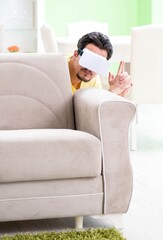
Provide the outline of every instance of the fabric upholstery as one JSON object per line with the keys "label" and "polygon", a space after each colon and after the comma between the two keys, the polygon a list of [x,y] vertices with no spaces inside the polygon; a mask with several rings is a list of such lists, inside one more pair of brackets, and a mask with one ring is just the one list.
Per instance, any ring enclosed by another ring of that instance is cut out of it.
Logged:
{"label": "fabric upholstery", "polygon": [[[129,129],[130,123],[134,116],[136,110],[135,106],[126,100],[125,105],[122,98],[114,94],[102,89],[92,89],[94,88],[85,90],[81,89],[78,93],[74,95],[75,116],[76,126],[79,130],[88,132],[94,135],[100,139],[102,143],[103,166],[104,186],[105,190],[104,209],[105,214],[114,213],[120,211],[126,212],[128,208],[132,193],[132,172],[129,155],[128,136]],[[93,124],[86,124],[90,122]],[[121,200],[123,195],[123,201]],[[83,103],[81,107],[81,102]]]}
{"label": "fabric upholstery", "polygon": [[0,129],[15,129],[38,128],[74,128],[72,106],[72,96],[67,64],[66,59],[63,58],[63,54],[58,54],[57,58],[53,58],[53,54],[25,54],[18,54],[9,54],[5,54],[0,57]]}
{"label": "fabric upholstery", "polygon": [[84,178],[68,179],[37,181],[2,183],[0,185],[0,221],[12,221],[26,219],[36,219],[64,217],[86,215],[90,215],[101,214],[103,210],[103,183],[102,176],[94,178]]}
{"label": "fabric upholstery", "polygon": [[0,182],[6,182],[27,181],[38,180],[61,179],[88,177],[95,177],[101,175],[101,145],[99,139],[90,134],[79,131],[67,129],[37,129],[35,130],[24,130],[0,131],[0,145],[1,151],[0,166]]}
{"label": "fabric upholstery", "polygon": [[99,194],[91,194],[71,195],[56,197],[57,196],[51,197],[43,197],[27,199],[6,199],[0,201],[0,221],[14,221],[18,220],[43,219],[51,218],[68,217],[92,215],[100,215],[103,211],[103,193]]}
{"label": "fabric upholstery", "polygon": [[97,177],[82,178],[66,179],[61,179],[38,181],[32,181],[5,183],[0,183],[0,200],[8,199],[12,199],[19,198],[17,199],[30,198],[56,196],[56,197],[69,195],[76,196],[74,195],[89,194],[99,194],[103,193],[103,186],[102,177],[101,175]]}
{"label": "fabric upholstery", "polygon": [[135,112],[135,105],[127,100],[101,89],[86,89],[78,90],[72,97],[70,80],[67,62],[64,55],[60,53],[37,54],[0,54],[0,171],[0,221],[9,221],[78,216],[117,213],[121,214],[127,211],[131,198],[133,181],[132,176],[132,171],[129,158],[128,139],[129,126]]}

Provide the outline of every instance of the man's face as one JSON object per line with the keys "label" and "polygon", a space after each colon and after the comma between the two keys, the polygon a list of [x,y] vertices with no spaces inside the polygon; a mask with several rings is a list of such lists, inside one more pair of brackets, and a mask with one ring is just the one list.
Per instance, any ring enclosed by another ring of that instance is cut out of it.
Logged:
{"label": "man's face", "polygon": [[[88,69],[83,67],[80,65],[79,64],[80,55],[79,54],[77,55],[74,54],[75,58],[74,65],[75,72],[77,77],[80,81],[87,82],[88,82],[92,79],[98,74]],[[91,44],[91,43],[87,45],[86,48],[91,51],[103,57],[107,58],[107,52],[106,50],[102,50],[93,44]]]}

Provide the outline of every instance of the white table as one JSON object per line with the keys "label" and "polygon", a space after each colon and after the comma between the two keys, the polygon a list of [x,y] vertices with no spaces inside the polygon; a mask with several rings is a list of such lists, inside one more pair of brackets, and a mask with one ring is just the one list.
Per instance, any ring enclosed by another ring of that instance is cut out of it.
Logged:
{"label": "white table", "polygon": [[[112,62],[119,62],[122,60],[129,64],[130,60],[130,55],[131,37],[129,36],[110,36],[109,38],[113,46],[113,55],[111,59]],[[77,42],[79,38],[72,37],[66,36],[68,37],[57,37],[57,42],[59,50],[69,56],[71,56],[77,48]]]}

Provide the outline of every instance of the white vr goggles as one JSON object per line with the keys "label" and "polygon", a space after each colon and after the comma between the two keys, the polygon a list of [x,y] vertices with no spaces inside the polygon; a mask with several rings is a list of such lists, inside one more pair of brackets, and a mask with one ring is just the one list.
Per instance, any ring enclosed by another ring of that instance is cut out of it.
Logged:
{"label": "white vr goggles", "polygon": [[98,74],[103,76],[107,76],[109,71],[109,67],[110,63],[109,62],[106,58],[99,55],[85,48],[86,49],[80,50],[79,54],[81,55],[79,60],[79,64],[84,67]]}

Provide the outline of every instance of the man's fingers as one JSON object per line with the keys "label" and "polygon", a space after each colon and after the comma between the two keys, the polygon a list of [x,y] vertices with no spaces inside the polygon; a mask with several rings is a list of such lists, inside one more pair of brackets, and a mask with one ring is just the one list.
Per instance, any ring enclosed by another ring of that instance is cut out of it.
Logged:
{"label": "man's fingers", "polygon": [[114,79],[114,73],[113,75],[110,71],[109,73],[108,81],[109,83],[112,82]]}
{"label": "man's fingers", "polygon": [[121,61],[118,68],[117,75],[119,75],[123,73],[125,68],[125,62],[123,61]]}
{"label": "man's fingers", "polygon": [[131,87],[127,88],[119,94],[119,95],[123,97],[126,96],[130,89],[130,88]]}
{"label": "man's fingers", "polygon": [[132,82],[130,82],[132,81],[128,82],[122,85],[121,88],[122,91],[131,87],[132,87]]}

